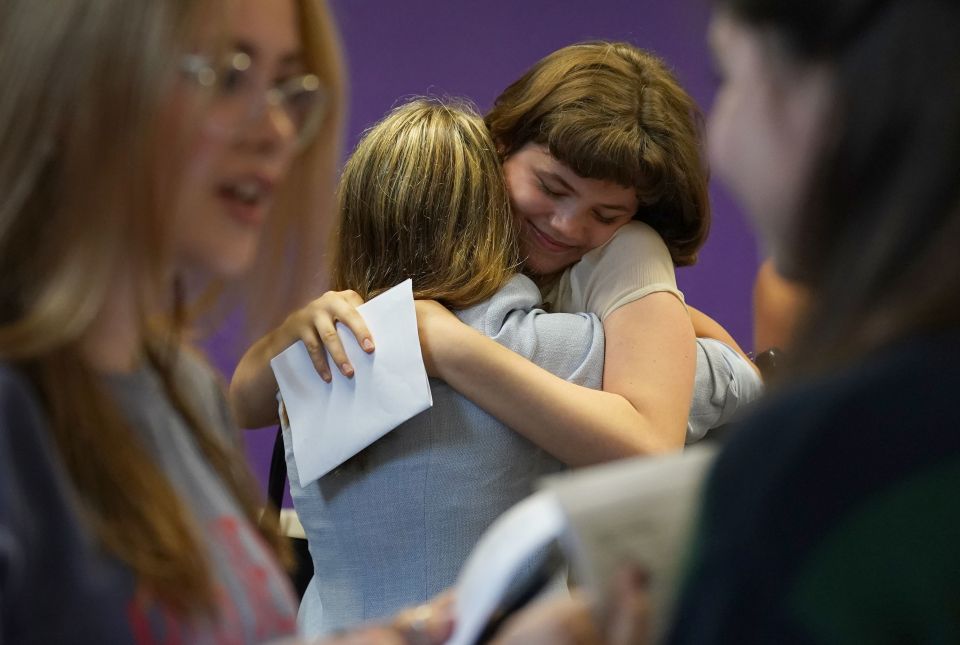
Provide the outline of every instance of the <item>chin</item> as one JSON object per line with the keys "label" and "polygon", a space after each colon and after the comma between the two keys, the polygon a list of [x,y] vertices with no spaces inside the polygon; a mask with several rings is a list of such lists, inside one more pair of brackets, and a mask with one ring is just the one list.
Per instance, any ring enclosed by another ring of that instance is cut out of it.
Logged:
{"label": "chin", "polygon": [[225,258],[219,263],[214,272],[219,278],[228,280],[242,277],[250,271],[254,261],[254,255],[235,258]]}
{"label": "chin", "polygon": [[532,257],[528,257],[523,264],[523,272],[529,276],[537,278],[545,278],[560,273],[566,266],[557,267],[555,263],[544,262],[538,258]]}
{"label": "chin", "polygon": [[211,253],[199,260],[196,264],[202,272],[215,279],[231,280],[242,277],[249,272],[255,260],[256,254],[256,247],[224,251],[217,253]]}

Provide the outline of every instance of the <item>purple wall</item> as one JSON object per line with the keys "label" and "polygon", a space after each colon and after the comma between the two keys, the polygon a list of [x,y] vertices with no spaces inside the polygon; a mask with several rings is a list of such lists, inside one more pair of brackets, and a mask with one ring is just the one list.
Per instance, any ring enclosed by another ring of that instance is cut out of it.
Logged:
{"label": "purple wall", "polygon": [[[352,148],[361,132],[405,96],[425,94],[471,98],[482,112],[490,107],[496,95],[535,61],[559,47],[587,39],[623,39],[659,54],[673,66],[681,82],[706,111],[715,90],[705,38],[708,10],[700,0],[599,0],[590,3],[559,0],[332,0],[343,34],[352,84],[348,144]],[[716,317],[747,350],[753,344],[749,294],[758,259],[753,237],[728,197],[714,185],[712,192],[714,208],[713,229],[697,266],[678,270],[678,281],[689,303]],[[248,434],[249,452],[258,473],[265,478],[273,432],[261,431]],[[221,340],[208,345],[217,364],[229,374],[236,357]]]}
{"label": "purple wall", "polygon": [[[681,81],[706,111],[715,90],[705,38],[708,10],[701,0],[600,0],[591,3],[556,0],[407,0],[332,0],[341,25],[351,73],[352,97],[349,145],[355,144],[360,132],[404,96],[430,94],[470,97],[482,111],[488,109],[496,95],[535,61],[561,46],[588,39],[622,39],[656,52],[673,66]],[[714,188],[714,225],[698,266],[680,270],[677,278],[690,303],[718,318],[745,347],[751,344],[750,288],[758,260],[753,236],[728,198]]]}

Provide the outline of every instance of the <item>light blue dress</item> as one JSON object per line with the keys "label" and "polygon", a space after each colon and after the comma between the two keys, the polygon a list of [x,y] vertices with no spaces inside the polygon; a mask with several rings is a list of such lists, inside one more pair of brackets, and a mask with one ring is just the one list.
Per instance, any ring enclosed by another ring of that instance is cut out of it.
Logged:
{"label": "light blue dress", "polygon": [[[400,426],[330,474],[303,488],[299,482],[288,428],[283,428],[292,497],[309,542],[315,573],[300,608],[300,628],[308,635],[324,634],[368,620],[386,617],[400,609],[425,601],[454,584],[457,573],[480,535],[501,513],[531,493],[536,480],[563,467],[560,462],[480,409],[441,381],[431,380],[434,406]],[[547,314],[537,308],[542,295],[531,280],[519,274],[491,299],[457,314],[462,321],[564,379],[598,390],[601,385],[604,349],[603,327],[596,316],[588,314]]]}

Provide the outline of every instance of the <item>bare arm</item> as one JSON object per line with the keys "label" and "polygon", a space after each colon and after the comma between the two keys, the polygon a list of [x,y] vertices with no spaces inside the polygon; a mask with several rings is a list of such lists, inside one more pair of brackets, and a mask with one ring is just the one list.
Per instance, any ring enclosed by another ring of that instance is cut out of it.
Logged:
{"label": "bare arm", "polygon": [[742,349],[729,332],[715,320],[703,312],[693,307],[686,305],[693,325],[695,335],[699,338],[711,338],[722,342],[736,351],[755,371],[759,371],[750,358]]}
{"label": "bare arm", "polygon": [[[682,448],[691,399],[695,365],[694,336],[690,320],[681,302],[669,293],[655,293],[623,306],[604,321],[606,344],[603,392],[569,383],[467,327],[436,303],[418,302],[418,320],[428,370],[501,421],[563,461],[575,467],[630,456],[661,453]],[[642,324],[643,334],[635,333]]]}
{"label": "bare arm", "polygon": [[785,349],[790,346],[796,322],[802,314],[809,296],[803,287],[779,276],[771,260],[766,260],[759,268],[753,292],[754,301],[755,349],[759,351],[774,347]]}

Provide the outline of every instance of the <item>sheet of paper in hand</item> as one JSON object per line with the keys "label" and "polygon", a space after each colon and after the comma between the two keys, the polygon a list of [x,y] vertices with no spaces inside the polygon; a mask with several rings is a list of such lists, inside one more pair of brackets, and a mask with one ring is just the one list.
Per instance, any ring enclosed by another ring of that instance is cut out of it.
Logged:
{"label": "sheet of paper in hand", "polygon": [[355,373],[351,379],[332,368],[332,383],[325,383],[319,376],[302,341],[296,343],[271,360],[292,433],[293,447],[301,485],[306,485],[327,473],[405,421],[432,406],[432,397],[419,343],[411,280],[407,280],[358,307],[376,343],[376,349],[371,355],[364,352],[349,329],[338,323],[337,329]]}
{"label": "sheet of paper in hand", "polygon": [[641,457],[573,471],[543,479],[540,491],[511,508],[488,528],[461,569],[456,588],[456,629],[448,645],[474,645],[494,621],[503,621],[502,612],[518,609],[510,599],[516,587],[529,583],[530,575],[520,566],[536,552],[556,539],[572,569],[573,576],[597,601],[598,621],[602,624],[607,608],[611,606],[612,578],[624,564],[632,563],[647,571],[650,577],[651,643],[660,642],[678,590],[681,569],[707,472],[716,455],[716,448],[708,445],[696,445],[679,454],[653,458]]}

